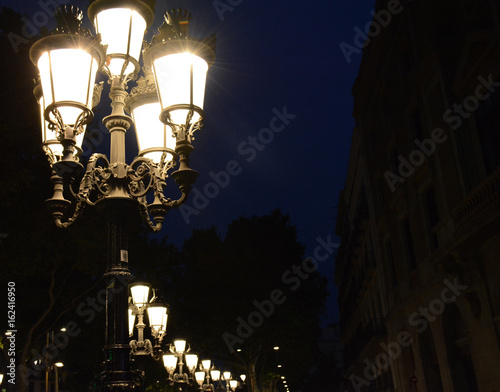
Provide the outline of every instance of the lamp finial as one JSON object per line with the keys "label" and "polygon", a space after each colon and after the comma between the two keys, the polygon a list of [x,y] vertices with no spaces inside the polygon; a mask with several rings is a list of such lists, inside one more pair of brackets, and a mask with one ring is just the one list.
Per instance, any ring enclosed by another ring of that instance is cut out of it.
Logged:
{"label": "lamp finial", "polygon": [[78,7],[74,6],[69,6],[65,5],[58,8],[55,12],[55,16],[57,23],[57,30],[61,32],[76,34],[81,30],[81,26],[83,17],[83,12]]}
{"label": "lamp finial", "polygon": [[180,37],[184,37],[188,36],[189,25],[192,15],[188,10],[182,9],[172,9],[165,14],[165,20],[167,24],[173,26],[175,30],[176,30]]}

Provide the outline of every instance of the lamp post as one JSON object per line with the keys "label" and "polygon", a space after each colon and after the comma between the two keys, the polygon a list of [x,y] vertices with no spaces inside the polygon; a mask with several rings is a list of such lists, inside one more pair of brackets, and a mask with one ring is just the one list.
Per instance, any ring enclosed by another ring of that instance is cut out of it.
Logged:
{"label": "lamp post", "polygon": [[[226,385],[225,390],[234,392],[236,390],[238,383],[237,381],[232,379],[231,372],[227,371],[223,372],[221,378],[221,372],[213,367],[210,360],[203,360],[200,366],[200,370],[195,373],[196,380],[199,386],[201,391],[208,392],[218,390],[224,390],[224,387],[222,385],[222,381],[225,381]],[[213,384],[218,381],[217,387]]]}
{"label": "lamp post", "polygon": [[220,381],[220,371],[212,368],[211,361],[206,359],[201,362],[199,371],[195,372],[195,378],[201,390],[206,392],[211,391],[213,392],[215,389],[212,381]]}
{"label": "lamp post", "polygon": [[[149,299],[150,285],[146,283],[134,283],[129,286],[131,294],[131,302],[129,306],[129,333],[132,337],[136,316],[137,320],[136,326],[138,333],[138,338],[130,342],[131,351],[133,355],[151,355],[154,359],[159,360],[161,355],[161,343],[166,332],[166,327],[168,318],[167,307],[159,303],[155,302],[156,298],[153,293],[153,298]],[[152,336],[155,342],[154,347],[149,339],[144,339],[144,330],[146,326],[144,322],[144,315],[147,311]]]}
{"label": "lamp post", "polygon": [[[195,354],[190,354],[190,348],[186,348],[186,340],[175,340],[169,347],[170,354],[163,355],[163,359],[164,365],[169,375],[169,384],[172,385],[176,384],[187,385],[193,385],[193,377],[198,361],[198,356]],[[186,365],[188,372],[184,372],[184,365]],[[175,372],[178,367],[179,371]]]}
{"label": "lamp post", "polygon": [[[138,209],[146,225],[154,231],[160,231],[166,213],[185,201],[197,176],[189,165],[193,133],[202,127],[204,90],[207,70],[215,60],[215,37],[198,39],[191,36],[188,29],[190,13],[180,10],[169,11],[158,33],[144,51],[144,72],[149,85],[146,91],[140,89],[144,82],[131,95],[127,93],[127,84],[141,72],[139,63],[145,30],[153,21],[154,11],[142,0],[94,0],[87,11],[98,33],[95,37],[81,26],[83,14],[78,8],[65,6],[56,11],[57,29],[34,43],[30,51],[30,59],[38,67],[41,84],[34,92],[41,108],[42,141],[52,169],[53,196],[46,202],[56,225],[64,229],[74,223],[88,205],[101,207],[108,224],[108,260],[106,273],[107,285],[105,368],[98,381],[98,389],[109,391],[140,390],[141,377],[130,369],[127,314],[129,273],[126,231],[126,217]],[[93,119],[92,107],[99,103],[99,88],[94,87],[98,70],[106,75],[110,86],[111,113],[102,121],[110,133],[110,156],[97,152],[90,157],[81,180],[76,180],[84,167],[79,161],[82,137],[86,127]],[[125,134],[135,122],[140,152],[129,165],[125,159]],[[169,177],[173,178],[182,194],[173,200],[164,194]],[[157,104],[144,108],[155,99],[153,91],[157,92]],[[126,105],[134,118],[125,113]]]}

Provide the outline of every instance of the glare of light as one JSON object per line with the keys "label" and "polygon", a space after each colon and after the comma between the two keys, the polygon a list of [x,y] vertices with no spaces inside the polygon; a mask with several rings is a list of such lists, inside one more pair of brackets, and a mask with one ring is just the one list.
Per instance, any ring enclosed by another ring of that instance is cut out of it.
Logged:
{"label": "glare of light", "polygon": [[57,367],[62,367],[65,365],[61,362],[56,362],[54,365]]}
{"label": "glare of light", "polygon": [[280,347],[279,346],[275,346],[273,349],[276,351],[280,349]]}
{"label": "glare of light", "polygon": [[65,332],[68,330],[64,327],[60,329],[61,332]]}

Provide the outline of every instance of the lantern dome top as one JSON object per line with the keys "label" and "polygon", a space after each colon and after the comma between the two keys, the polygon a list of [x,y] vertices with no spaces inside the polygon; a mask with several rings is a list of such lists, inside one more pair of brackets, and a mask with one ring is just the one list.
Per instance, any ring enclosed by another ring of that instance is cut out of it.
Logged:
{"label": "lantern dome top", "polygon": [[204,59],[210,67],[215,62],[216,35],[214,34],[202,39],[194,37],[189,34],[189,23],[191,19],[191,15],[187,10],[179,9],[174,9],[166,12],[164,18],[164,23],[158,28],[158,32],[152,39],[150,45],[145,46],[144,55],[146,66],[150,66],[150,61],[154,58],[159,51],[164,55],[167,53],[175,53],[190,52]]}
{"label": "lantern dome top", "polygon": [[32,46],[29,53],[30,58],[33,64],[37,65],[38,60],[44,52],[57,49],[70,48],[83,49],[87,51],[95,58],[99,65],[99,69],[103,65],[106,59],[106,47],[101,44],[101,40],[99,35],[93,36],[89,29],[82,28],[82,12],[78,7],[70,6],[62,6],[56,10],[55,15],[57,22],[57,28],[50,32],[44,32],[42,38],[35,42]]}
{"label": "lantern dome top", "polygon": [[[54,14],[57,24],[57,32],[62,33],[70,33],[74,34],[83,33],[84,31],[81,26],[83,17],[83,13],[78,7],[74,6],[67,6],[65,5],[55,10],[55,16]],[[87,29],[84,34],[90,33]]]}

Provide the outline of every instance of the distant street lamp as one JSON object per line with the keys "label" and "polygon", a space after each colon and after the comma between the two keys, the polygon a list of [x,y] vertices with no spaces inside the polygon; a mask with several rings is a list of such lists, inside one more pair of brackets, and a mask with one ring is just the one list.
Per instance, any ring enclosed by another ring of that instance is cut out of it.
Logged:
{"label": "distant street lamp", "polygon": [[[215,59],[215,36],[199,40],[189,34],[190,13],[183,10],[171,10],[165,16],[165,22],[144,50],[144,77],[130,95],[127,91],[128,83],[141,73],[140,58],[145,31],[154,19],[154,11],[144,0],[94,0],[89,7],[88,14],[97,31],[96,37],[81,26],[83,14],[77,7],[65,6],[56,11],[57,29],[34,43],[30,51],[30,59],[38,68],[41,84],[34,91],[41,110],[42,143],[52,168],[53,197],[46,201],[56,225],[64,229],[74,223],[87,205],[101,207],[108,224],[108,252],[106,325],[105,368],[98,381],[98,389],[104,391],[137,391],[142,388],[141,374],[130,369],[127,317],[128,299],[126,288],[131,277],[128,267],[126,218],[134,210],[138,210],[147,226],[154,231],[160,231],[165,216],[171,208],[177,208],[185,201],[198,174],[189,165],[194,132],[202,127],[204,95],[207,71]],[[102,85],[95,85],[98,70],[107,76],[110,87],[111,113],[102,120],[110,134],[110,154],[95,153],[90,157],[81,180],[77,180],[84,167],[79,161],[85,128],[93,119],[92,108],[99,104]],[[139,152],[129,165],[125,159],[125,134],[135,123]],[[181,196],[172,199],[164,195],[169,177],[174,179]],[[161,328],[155,324],[154,331],[161,336]],[[132,117],[124,112],[128,109]]]}
{"label": "distant street lamp", "polygon": [[1,373],[0,374],[0,386],[2,384],[4,375]]}
{"label": "distant street lamp", "polygon": [[[164,365],[169,375],[169,385],[180,384],[193,385],[193,375],[196,369],[198,361],[198,356],[195,354],[190,354],[190,347],[186,348],[187,344],[185,340],[175,340],[169,347],[170,354],[163,355],[163,359]],[[184,364],[188,370],[187,374],[184,371]],[[175,372],[178,367],[179,371]]]}
{"label": "distant street lamp", "polygon": [[[54,376],[55,392],[59,392],[59,379],[58,368],[65,366],[62,362],[58,361],[59,362],[53,362],[54,358],[49,354],[48,350],[46,351],[44,360],[45,364],[45,388],[47,392],[49,392],[50,388],[49,380],[50,378],[50,372],[54,370]],[[49,331],[51,332],[47,332],[46,339],[46,347],[49,347],[50,343],[54,344],[55,340],[54,339],[54,331]],[[61,328],[60,331],[65,331],[65,328]]]}
{"label": "distant street lamp", "polygon": [[[137,316],[137,322],[135,326],[138,331],[138,339],[130,342],[131,351],[133,355],[149,355],[158,360],[161,355],[161,343],[166,332],[167,320],[168,320],[167,307],[159,303],[155,302],[156,298],[153,293],[153,298],[149,299],[150,285],[146,283],[134,283],[129,286],[131,294],[131,302],[129,306],[129,333],[132,337],[135,319]],[[144,322],[144,315],[147,311],[151,333],[155,343],[154,346],[149,339],[144,339],[144,330],[146,326]]]}
{"label": "distant street lamp", "polygon": [[[203,360],[200,366],[200,370],[195,373],[195,377],[201,390],[205,392],[220,390],[235,391],[238,384],[237,380],[231,379],[231,373],[228,371],[224,371],[221,379],[221,372],[213,367],[210,360]],[[221,381],[225,381],[226,385],[226,388],[223,387]],[[215,387],[214,382],[218,382],[217,387]]]}
{"label": "distant street lamp", "polygon": [[207,359],[201,361],[200,370],[195,372],[195,378],[199,386],[201,391],[214,391],[215,389],[212,381],[220,381],[220,371],[212,368],[211,361]]}

